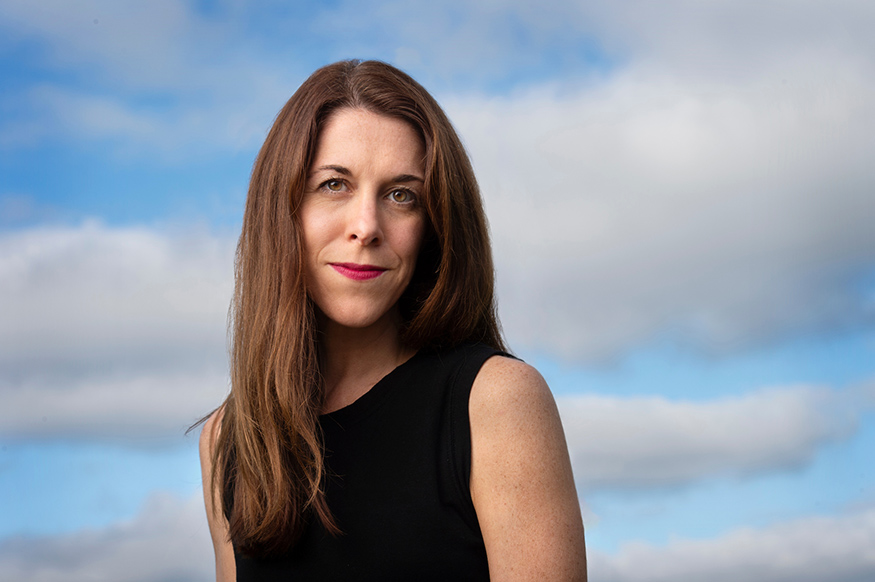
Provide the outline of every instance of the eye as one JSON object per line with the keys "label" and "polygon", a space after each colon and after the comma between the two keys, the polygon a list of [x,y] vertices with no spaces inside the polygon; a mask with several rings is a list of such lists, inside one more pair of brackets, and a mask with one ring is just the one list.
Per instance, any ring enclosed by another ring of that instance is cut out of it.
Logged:
{"label": "eye", "polygon": [[322,184],[322,187],[330,191],[335,192],[339,192],[343,190],[344,185],[342,181],[337,179],[328,180]]}
{"label": "eye", "polygon": [[389,194],[389,198],[394,202],[400,204],[407,204],[411,203],[415,201],[415,197],[414,193],[409,190],[405,189],[394,189]]}

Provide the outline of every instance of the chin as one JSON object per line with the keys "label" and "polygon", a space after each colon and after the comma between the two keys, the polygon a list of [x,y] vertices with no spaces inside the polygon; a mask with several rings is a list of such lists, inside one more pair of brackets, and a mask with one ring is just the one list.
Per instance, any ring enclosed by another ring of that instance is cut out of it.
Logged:
{"label": "chin", "polygon": [[342,327],[354,329],[365,329],[381,323],[389,321],[394,321],[400,324],[400,317],[396,307],[390,307],[383,309],[375,309],[373,305],[365,307],[363,306],[349,306],[344,308],[323,310],[325,309],[320,309],[324,318],[329,322]]}

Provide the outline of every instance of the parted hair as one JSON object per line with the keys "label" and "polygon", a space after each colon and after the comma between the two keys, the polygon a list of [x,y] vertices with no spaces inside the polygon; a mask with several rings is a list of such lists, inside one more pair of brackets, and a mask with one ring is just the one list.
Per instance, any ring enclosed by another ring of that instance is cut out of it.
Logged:
{"label": "parted hair", "polygon": [[444,112],[430,94],[408,75],[385,63],[374,61],[343,61],[320,68],[303,83],[279,113],[254,163],[235,262],[235,289],[229,315],[231,391],[221,408],[220,424],[213,450],[214,507],[221,507],[229,523],[229,537],[237,550],[247,555],[270,556],[288,549],[297,542],[308,519],[319,519],[329,532],[340,533],[324,498],[323,485],[325,474],[319,417],[323,402],[318,322],[305,283],[304,250],[299,211],[321,128],[332,113],[344,108],[358,108],[405,121],[420,134],[426,150],[424,200],[427,229],[413,277],[400,302],[402,343],[413,349],[433,349],[477,341],[504,350],[495,310],[493,265],[486,221],[476,179],[463,145]]}

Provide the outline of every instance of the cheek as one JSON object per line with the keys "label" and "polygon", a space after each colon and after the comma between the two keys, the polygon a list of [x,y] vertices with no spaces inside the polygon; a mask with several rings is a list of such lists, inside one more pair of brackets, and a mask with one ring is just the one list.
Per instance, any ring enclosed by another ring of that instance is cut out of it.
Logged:
{"label": "cheek", "polygon": [[404,242],[405,254],[411,261],[415,263],[420,251],[424,237],[425,229],[425,220],[421,217],[412,223],[406,231]]}
{"label": "cheek", "polygon": [[315,257],[324,246],[331,235],[331,228],[335,221],[332,221],[330,215],[312,208],[304,207],[301,212],[300,217],[301,240],[303,244],[305,256],[309,258]]}

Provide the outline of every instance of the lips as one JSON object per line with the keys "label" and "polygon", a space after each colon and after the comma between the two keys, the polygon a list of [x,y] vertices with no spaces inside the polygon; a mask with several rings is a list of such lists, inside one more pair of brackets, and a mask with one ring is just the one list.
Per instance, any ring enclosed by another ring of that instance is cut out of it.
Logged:
{"label": "lips", "polygon": [[366,280],[373,279],[379,276],[388,269],[372,265],[351,263],[331,263],[329,265],[342,275],[350,279],[357,280]]}

